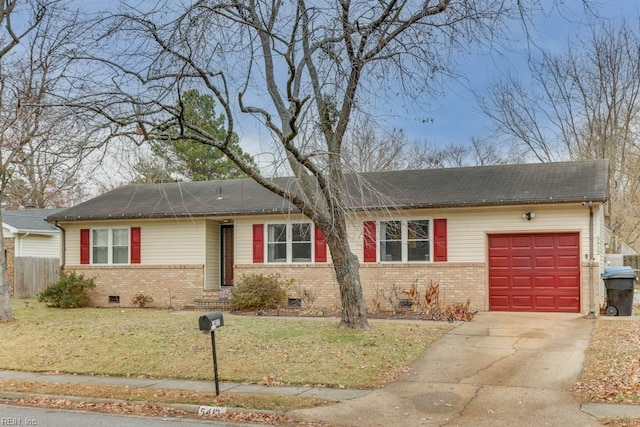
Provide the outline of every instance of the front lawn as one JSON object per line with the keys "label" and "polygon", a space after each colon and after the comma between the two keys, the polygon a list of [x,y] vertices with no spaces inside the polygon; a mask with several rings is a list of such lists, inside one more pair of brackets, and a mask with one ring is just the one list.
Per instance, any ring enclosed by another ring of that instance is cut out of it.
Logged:
{"label": "front lawn", "polygon": [[[164,310],[103,308],[61,309],[49,308],[33,300],[13,300],[13,308],[16,321],[0,325],[0,369],[123,376],[136,376],[212,380],[213,373],[210,335],[198,332],[199,312],[176,312]],[[336,329],[338,319],[287,318],[238,316],[224,313],[224,326],[215,331],[220,381],[278,384],[322,385],[331,387],[370,388],[381,386],[394,378],[399,371],[409,364],[429,345],[453,326],[443,322],[419,321],[409,322],[371,321],[373,331],[365,332]]]}

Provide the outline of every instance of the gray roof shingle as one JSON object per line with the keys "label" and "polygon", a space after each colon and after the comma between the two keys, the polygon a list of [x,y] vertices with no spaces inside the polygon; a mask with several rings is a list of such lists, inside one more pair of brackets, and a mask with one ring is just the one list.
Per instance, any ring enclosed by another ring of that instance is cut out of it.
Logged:
{"label": "gray roof shingle", "polygon": [[[608,160],[590,160],[586,161],[413,170],[365,173],[357,175],[357,181],[365,185],[356,185],[356,176],[350,176],[351,210],[386,207],[405,208],[483,206],[598,201],[605,202],[608,198]],[[237,180],[139,185],[126,185],[80,204],[49,216],[47,221],[79,221],[86,220],[243,215],[298,212],[296,208],[250,179]],[[274,178],[281,185],[290,185],[295,182],[290,178]]]}
{"label": "gray roof shingle", "polygon": [[7,225],[12,227],[19,231],[59,231],[54,225],[47,222],[44,220],[49,216],[55,214],[63,210],[64,209],[25,209],[21,210],[2,210],[2,222]]}

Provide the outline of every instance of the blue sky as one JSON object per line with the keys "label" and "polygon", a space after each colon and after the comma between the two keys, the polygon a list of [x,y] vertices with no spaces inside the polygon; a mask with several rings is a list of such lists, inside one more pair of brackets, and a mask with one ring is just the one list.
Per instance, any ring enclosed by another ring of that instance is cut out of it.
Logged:
{"label": "blue sky", "polygon": [[[450,80],[447,84],[446,95],[439,99],[434,99],[430,105],[417,111],[404,111],[398,108],[401,113],[391,120],[394,126],[401,127],[411,140],[424,141],[439,145],[468,144],[473,136],[484,138],[490,136],[489,121],[478,109],[474,96],[461,84]],[[527,58],[530,53],[535,55],[535,51],[529,51],[517,28],[514,28],[514,42],[508,51],[496,51],[462,59],[458,71],[467,78],[473,90],[483,92],[490,82],[509,72],[513,75],[526,81],[527,77]],[[556,10],[540,16],[536,20],[533,34],[535,43],[541,47],[559,52],[566,51],[570,40],[575,41],[588,34],[582,0],[566,0],[563,10],[564,17]],[[624,17],[631,23],[636,22],[640,9],[640,0],[591,0],[600,16],[610,19],[619,20]],[[422,116],[433,119],[426,122],[421,121]],[[543,0],[543,4],[551,2]]]}
{"label": "blue sky", "polygon": [[[410,140],[420,143],[425,142],[444,146],[454,144],[469,144],[472,137],[490,138],[490,122],[478,109],[476,100],[469,89],[482,93],[490,83],[509,73],[524,80],[528,76],[527,63],[528,56],[536,53],[530,48],[523,36],[520,24],[514,24],[511,43],[508,49],[503,48],[480,54],[461,57],[456,71],[465,78],[468,87],[454,80],[447,80],[443,97],[432,99],[427,103],[423,102],[419,109],[406,109],[403,100],[380,99],[383,108],[375,114],[385,128],[402,128]],[[569,43],[588,36],[587,20],[583,7],[583,0],[539,0],[548,10],[538,15],[531,28],[533,43],[547,50],[566,51]],[[236,130],[240,136],[242,148],[253,155],[260,164],[270,165],[273,160],[272,136],[265,128],[246,115],[238,114],[236,118]],[[584,0],[594,7],[595,13],[607,19],[621,19],[625,16],[631,23],[637,23],[640,10],[640,0]],[[94,0],[82,3],[87,7],[102,8],[105,4]],[[147,0],[139,0],[140,4],[156,4]],[[551,5],[560,3],[560,10]]]}

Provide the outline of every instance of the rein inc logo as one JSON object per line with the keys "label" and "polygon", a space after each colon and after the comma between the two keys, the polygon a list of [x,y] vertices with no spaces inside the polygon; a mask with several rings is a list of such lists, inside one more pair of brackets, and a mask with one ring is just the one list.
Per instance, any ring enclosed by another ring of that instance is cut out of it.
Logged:
{"label": "rein inc logo", "polygon": [[34,426],[38,425],[37,420],[32,418],[10,417],[0,417],[0,426]]}

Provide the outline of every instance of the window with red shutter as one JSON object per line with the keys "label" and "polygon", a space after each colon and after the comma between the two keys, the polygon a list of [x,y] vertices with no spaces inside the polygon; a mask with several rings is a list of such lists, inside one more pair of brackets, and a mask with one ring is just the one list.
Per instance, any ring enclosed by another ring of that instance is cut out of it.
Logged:
{"label": "window with red shutter", "polygon": [[327,255],[326,240],[323,234],[319,228],[315,226],[315,237],[314,241],[315,251],[315,262],[327,262]]}
{"label": "window with red shutter", "polygon": [[434,262],[447,262],[447,219],[434,219]]}
{"label": "window with red shutter", "polygon": [[364,262],[376,262],[376,221],[364,221],[364,228],[363,259]]}
{"label": "window with red shutter", "polygon": [[264,224],[253,224],[253,263],[264,263]]}
{"label": "window with red shutter", "polygon": [[80,229],[80,264],[90,264],[90,229]]}
{"label": "window with red shutter", "polygon": [[130,235],[131,242],[131,260],[130,260],[132,264],[137,264],[141,263],[141,227],[131,227],[131,237]]}

